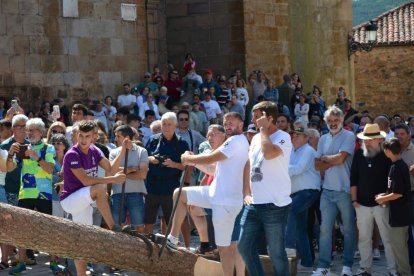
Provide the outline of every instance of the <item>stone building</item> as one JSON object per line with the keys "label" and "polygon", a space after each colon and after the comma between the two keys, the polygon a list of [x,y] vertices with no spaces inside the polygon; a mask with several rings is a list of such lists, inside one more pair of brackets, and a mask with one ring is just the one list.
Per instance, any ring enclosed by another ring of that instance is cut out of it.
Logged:
{"label": "stone building", "polygon": [[[245,75],[254,70],[261,69],[277,83],[281,83],[283,74],[297,72],[301,77],[307,93],[315,83],[321,87],[328,102],[333,102],[338,86],[344,86],[351,96],[354,88],[352,67],[347,58],[347,35],[352,27],[352,0],[225,0],[221,1],[211,0],[99,0],[0,0],[0,95],[10,98],[14,94],[20,96],[28,109],[38,109],[42,100],[50,100],[57,96],[65,98],[69,105],[75,100],[101,99],[106,95],[117,96],[123,82],[137,83],[141,81],[144,71],[150,71],[156,63],[163,68],[168,59],[180,68],[186,52],[192,52],[196,57],[198,69],[212,68],[216,72],[228,75],[236,68],[240,68]],[[123,20],[121,10],[122,4],[134,4],[136,9],[134,21]],[[78,6],[68,9],[68,5]],[[73,13],[65,15],[64,11]]]}
{"label": "stone building", "polygon": [[[377,33],[377,45],[369,52],[356,53],[354,58],[356,102],[365,103],[364,109],[371,110],[375,115],[387,111],[390,115],[398,113],[406,117],[414,114],[414,2],[399,6],[373,19],[377,24],[378,28]],[[365,27],[369,22],[354,27],[354,37],[357,41],[364,42],[365,36]]]}

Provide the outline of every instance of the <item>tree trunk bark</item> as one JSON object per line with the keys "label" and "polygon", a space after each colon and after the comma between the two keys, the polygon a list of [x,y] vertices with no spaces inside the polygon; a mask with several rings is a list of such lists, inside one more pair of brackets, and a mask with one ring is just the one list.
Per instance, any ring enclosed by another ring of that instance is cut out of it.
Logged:
{"label": "tree trunk bark", "polygon": [[4,204],[0,204],[0,242],[42,251],[59,256],[85,260],[89,262],[100,263],[149,275],[193,275],[198,256],[184,251],[173,252],[166,249],[161,258],[157,258],[160,246],[152,243],[153,253],[149,258],[146,245],[141,239],[121,233],[117,233],[94,226],[77,224],[70,221],[33,211]]}

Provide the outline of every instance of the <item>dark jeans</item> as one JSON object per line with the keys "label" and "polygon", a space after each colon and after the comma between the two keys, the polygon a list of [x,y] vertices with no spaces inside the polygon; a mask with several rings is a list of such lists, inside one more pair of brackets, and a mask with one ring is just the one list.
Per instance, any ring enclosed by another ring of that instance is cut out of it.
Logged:
{"label": "dark jeans", "polygon": [[249,275],[261,276],[265,274],[259,258],[258,247],[261,238],[265,235],[268,247],[268,254],[270,257],[273,265],[274,275],[283,276],[289,275],[289,268],[288,261],[284,246],[285,232],[290,205],[282,207],[281,208],[271,203],[267,204],[254,204],[245,206],[244,212],[241,219],[241,231],[238,245],[238,249],[246,265]]}
{"label": "dark jeans", "polygon": [[310,249],[309,241],[307,231],[307,226],[308,210],[319,197],[319,191],[312,189],[306,189],[297,192],[291,195],[292,200],[291,209],[289,213],[286,232],[286,240],[285,247],[288,248],[297,249],[301,258],[301,263],[303,266],[310,267],[313,265],[312,256]]}

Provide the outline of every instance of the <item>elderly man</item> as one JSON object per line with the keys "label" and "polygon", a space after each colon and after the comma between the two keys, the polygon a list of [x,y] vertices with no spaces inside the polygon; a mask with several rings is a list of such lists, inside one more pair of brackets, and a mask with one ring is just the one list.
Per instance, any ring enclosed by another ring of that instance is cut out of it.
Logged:
{"label": "elderly man", "polygon": [[[210,187],[206,186],[190,187],[183,188],[177,207],[177,211],[174,217],[171,233],[167,237],[167,247],[177,250],[179,230],[182,223],[186,215],[187,205],[197,206],[207,208],[211,208],[213,213],[213,223],[215,231],[215,240],[218,247],[221,259],[221,265],[225,276],[233,275],[236,256],[236,243],[232,243],[231,238],[235,223],[235,219],[242,209],[243,200],[242,196],[243,172],[248,156],[248,150],[249,146],[246,138],[243,134],[243,122],[239,113],[229,112],[224,117],[224,125],[226,133],[229,137],[224,144],[217,149],[208,154],[198,155],[193,155],[189,152],[185,153],[181,157],[183,163],[189,165],[209,164],[217,162],[215,174],[215,177]],[[179,190],[175,190],[174,196],[177,196]]]}
{"label": "elderly man", "polygon": [[147,176],[147,182],[146,184],[148,193],[145,199],[145,233],[152,233],[159,206],[161,207],[165,220],[168,224],[170,218],[173,206],[173,192],[180,184],[180,180],[184,166],[181,162],[180,156],[189,149],[188,143],[175,133],[177,125],[177,118],[175,113],[171,112],[167,112],[161,118],[161,133],[151,136],[146,146],[148,154],[149,166],[149,170]]}
{"label": "elderly man", "polygon": [[298,271],[305,272],[312,272],[313,263],[307,231],[307,227],[308,209],[318,200],[321,183],[320,176],[314,167],[316,152],[309,144],[309,134],[303,122],[295,122],[292,134],[292,140],[293,148],[289,164],[289,174],[292,184],[292,194],[291,192],[292,204],[291,209],[289,213],[286,234],[286,240],[285,245],[288,256],[296,256],[296,248],[301,256],[301,263],[298,267]]}
{"label": "elderly man", "polygon": [[396,275],[395,262],[390,243],[390,236],[389,213],[387,208],[384,208],[375,202],[376,195],[387,192],[388,174],[391,164],[391,160],[387,158],[382,150],[381,145],[386,137],[386,133],[380,130],[378,124],[366,124],[363,132],[359,133],[357,137],[362,140],[362,148],[356,151],[353,160],[351,170],[351,187],[352,203],[356,211],[359,236],[358,245],[361,259],[360,262],[360,268],[355,275],[366,276],[371,275],[372,259],[372,235],[375,221],[378,226],[385,249],[385,254],[387,261],[387,269],[391,275]]}
{"label": "elderly man", "polygon": [[315,162],[315,169],[324,174],[324,180],[322,186],[323,190],[321,195],[320,206],[322,221],[321,221],[319,249],[319,260],[317,269],[312,276],[325,276],[330,275],[330,270],[332,242],[332,232],[336,217],[339,211],[341,215],[344,228],[344,247],[343,266],[341,276],[351,276],[355,246],[355,223],[354,212],[351,201],[350,188],[350,169],[355,146],[355,135],[351,132],[343,129],[343,122],[344,116],[342,110],[335,106],[330,106],[323,116],[328,126],[329,132],[321,137],[318,146],[317,155],[318,157]]}
{"label": "elderly man", "polygon": [[[6,164],[8,173],[15,170],[19,163],[21,167],[20,185],[18,206],[24,208],[32,210],[36,210],[42,213],[52,215],[52,173],[55,162],[55,149],[52,145],[48,145],[44,143],[42,138],[45,131],[45,126],[43,122],[39,117],[26,121],[26,133],[31,145],[25,145],[15,142],[10,148]],[[19,252],[19,263],[9,271],[11,275],[19,274],[26,270],[25,262],[27,261],[26,250],[20,247]],[[50,267],[53,272],[61,271],[56,262],[51,262]]]}
{"label": "elderly man", "polygon": [[378,125],[381,131],[384,131],[386,134],[386,140],[388,140],[394,137],[394,132],[391,130],[390,125],[390,120],[386,117],[382,115],[380,115],[374,119],[374,123]]}

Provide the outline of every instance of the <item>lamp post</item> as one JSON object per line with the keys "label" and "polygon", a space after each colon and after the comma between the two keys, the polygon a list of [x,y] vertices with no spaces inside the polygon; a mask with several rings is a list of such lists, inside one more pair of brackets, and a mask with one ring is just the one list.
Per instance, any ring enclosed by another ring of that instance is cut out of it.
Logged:
{"label": "lamp post", "polygon": [[365,27],[366,33],[367,43],[362,43],[355,41],[353,35],[348,35],[348,59],[350,59],[351,55],[357,51],[363,51],[363,50],[368,52],[372,50],[372,49],[376,43],[377,31],[378,28],[374,21],[370,21],[370,23]]}

